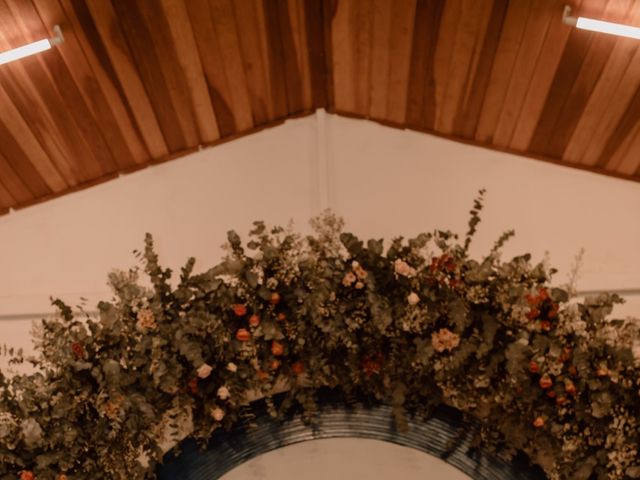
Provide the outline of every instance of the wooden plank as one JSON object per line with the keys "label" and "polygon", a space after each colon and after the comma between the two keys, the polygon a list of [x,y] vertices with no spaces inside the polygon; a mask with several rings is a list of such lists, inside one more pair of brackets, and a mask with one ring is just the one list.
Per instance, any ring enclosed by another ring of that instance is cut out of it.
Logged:
{"label": "wooden plank", "polygon": [[[0,86],[0,117],[4,122],[12,137],[18,140],[21,147],[25,152],[31,163],[39,167],[42,176],[48,179],[48,187],[53,191],[61,191],[66,189],[77,182],[76,175],[67,160],[62,147],[59,142],[55,125],[47,111],[36,107],[38,98],[35,92],[31,95],[26,95],[14,85],[14,80],[10,78],[0,79],[0,85],[10,84],[13,94],[11,98],[5,90],[4,86]],[[14,102],[30,106],[20,112]],[[25,89],[29,87],[28,83],[23,85]]]}
{"label": "wooden plank", "polygon": [[[235,16],[231,5],[230,0],[210,0],[210,12],[218,40],[224,71],[230,86],[231,100],[230,104],[238,131],[248,130],[254,127],[246,75],[244,69]],[[215,67],[220,69],[220,64]]]}
{"label": "wooden plank", "polygon": [[[112,4],[118,18],[118,25],[122,32],[137,71],[147,93],[166,142],[170,152],[182,151],[189,146],[193,146],[193,136],[191,131],[182,129],[188,124],[187,114],[183,108],[184,104],[171,92],[178,88],[174,84],[175,77],[167,74],[167,69],[163,68],[154,39],[158,37],[158,33],[152,31],[146,17],[146,10],[143,4],[135,0],[113,0]],[[172,56],[171,51],[166,54]],[[159,28],[159,33],[164,29]]]}
{"label": "wooden plank", "polygon": [[286,80],[284,68],[285,59],[283,47],[280,35],[278,12],[268,0],[263,0],[263,8],[265,23],[265,29],[264,33],[265,43],[268,49],[268,57],[270,87],[273,109],[275,118],[286,118],[288,111],[286,85]]}
{"label": "wooden plank", "polygon": [[451,59],[455,44],[456,31],[462,11],[462,0],[447,0],[444,5],[438,30],[438,39],[436,45],[436,50],[434,56],[434,65],[433,67],[435,88],[434,93],[434,126],[441,124],[440,117],[442,115],[445,93],[449,78]]}
{"label": "wooden plank", "polygon": [[191,0],[185,3],[198,48],[199,55],[202,63],[219,130],[221,137],[232,135],[238,131],[232,107],[233,98],[232,97],[231,86],[228,81],[224,68],[221,68],[223,61],[217,36],[211,15],[208,0]]}
{"label": "wooden plank", "polygon": [[[59,149],[60,158],[37,155],[33,158],[34,166],[51,191],[60,191],[65,189],[76,180],[76,175],[71,169],[67,160],[69,147],[73,149],[74,145],[60,140],[78,137],[72,125],[66,108],[60,100],[59,95],[51,79],[40,62],[55,52],[48,51],[36,57],[28,57],[19,62],[7,64],[1,71],[0,82],[8,95],[5,105],[10,109],[15,108],[18,112],[12,118],[23,116],[39,137],[45,136],[47,140],[52,140]],[[16,18],[5,2],[0,2],[0,49],[8,49],[36,39],[29,33],[25,24],[29,19]],[[91,156],[87,161],[85,172],[97,166]],[[26,138],[25,148],[33,149],[32,138]],[[11,124],[11,133],[20,133],[20,128],[14,129]],[[16,141],[23,142],[23,137],[15,137]],[[47,34],[40,34],[39,39]],[[22,145],[19,150],[23,151]]]}
{"label": "wooden plank", "polygon": [[460,109],[464,109],[469,92],[468,88],[474,76],[484,39],[484,34],[490,18],[492,1],[463,0],[460,18],[456,29],[447,82],[444,92],[436,129],[443,133],[452,133],[454,126],[454,121]]}
{"label": "wooden plank", "polygon": [[611,163],[610,168],[614,170],[617,166],[619,160],[613,157],[627,138],[631,136],[640,119],[638,112],[640,112],[640,88],[637,88],[618,124],[602,149],[596,164],[597,167],[604,167]]}
{"label": "wooden plank", "polygon": [[370,96],[369,115],[371,118],[383,120],[387,118],[387,114],[389,86],[390,52],[390,44],[391,24],[393,5],[392,0],[372,0],[371,7],[373,11],[371,59],[370,76]]}
{"label": "wooden plank", "polygon": [[[335,102],[334,107],[340,111],[356,112],[364,115],[368,114],[368,101],[367,101],[366,113],[362,112],[362,108],[356,108],[356,97],[354,59],[354,50],[352,46],[353,38],[351,17],[354,6],[359,0],[342,0],[338,3],[336,12],[331,23],[331,29],[332,55],[330,59],[332,63]],[[367,87],[366,98],[368,100],[369,94]]]}
{"label": "wooden plank", "polygon": [[[90,98],[88,102],[94,110],[94,115],[102,120],[105,129],[113,130],[105,133],[108,141],[112,141],[111,136],[121,135],[126,145],[134,165],[148,161],[150,154],[145,144],[130,106],[127,102],[127,97],[121,85],[85,2],[81,0],[60,0],[56,3],[46,0],[38,0],[41,16],[46,16],[49,10],[57,12],[49,14],[56,17],[61,14],[65,19],[63,24],[68,26],[65,30],[65,43],[69,43],[70,47],[61,52],[76,78],[76,83],[83,85],[83,90]],[[116,150],[114,154],[119,164],[127,159]],[[82,72],[83,58],[88,66],[88,72]],[[60,6],[62,12],[56,10],[56,4]],[[76,41],[80,51],[75,50]],[[102,104],[102,95],[107,106]],[[112,126],[111,115],[116,126]]]}
{"label": "wooden plank", "polygon": [[554,134],[560,116],[564,106],[571,93],[573,82],[578,76],[594,38],[594,34],[583,30],[575,29],[571,33],[557,71],[548,94],[545,104],[528,148],[532,152],[545,155],[550,153],[550,141]]}
{"label": "wooden plank", "polygon": [[198,125],[190,91],[190,87],[181,64],[176,46],[168,19],[163,10],[145,0],[137,0],[136,4],[143,22],[147,26],[153,44],[159,67],[165,82],[175,117],[179,125],[186,145],[181,150],[199,145],[200,141],[198,129]]}
{"label": "wooden plank", "polygon": [[[593,90],[588,102],[568,143],[562,157],[567,161],[580,164],[587,155],[592,138],[596,136],[601,124],[606,122],[611,113],[609,111],[615,105],[621,104],[618,100],[619,96],[626,98],[627,104],[632,94],[633,90],[620,91],[618,87],[622,80],[637,49],[635,42],[627,41],[622,42],[618,41],[603,70],[602,74]],[[624,111],[623,107],[616,108],[619,120]],[[593,154],[594,163],[598,156]],[[611,92],[616,92],[616,95],[612,98]],[[605,141],[599,143],[604,146]],[[595,143],[594,147],[600,151]],[[640,82],[640,76],[636,77]]]}
{"label": "wooden plank", "polygon": [[434,13],[436,2],[432,0],[418,0],[416,5],[411,52],[410,68],[407,89],[407,101],[405,118],[407,125],[416,128],[422,127],[422,114],[424,98],[427,84],[431,76],[429,74],[432,67],[436,36],[432,33],[437,29],[438,23]]}
{"label": "wooden plank", "polygon": [[353,99],[354,103],[353,112],[368,117],[370,112],[371,88],[371,76],[373,37],[373,23],[374,17],[372,8],[369,0],[354,0],[351,4],[348,22],[351,35],[349,46],[336,46],[335,50],[342,48],[350,48],[352,55],[352,67],[353,77],[351,81],[353,88]]}
{"label": "wooden plank", "polygon": [[[105,68],[108,62],[112,67],[118,79],[142,137],[152,158],[160,158],[167,155],[169,150],[155,112],[135,65],[123,34],[120,28],[113,28],[119,25],[115,12],[111,3],[100,0],[87,0],[86,2],[93,24],[100,37],[100,46],[103,46],[107,57],[99,56],[98,59]],[[74,11],[79,12],[79,7]],[[96,46],[96,41],[92,46]],[[75,3],[83,3],[79,1]]]}
{"label": "wooden plank", "polygon": [[631,60],[623,77],[615,91],[615,95],[608,94],[608,106],[597,127],[594,131],[580,162],[585,165],[601,165],[615,148],[613,146],[619,143],[626,133],[623,131],[621,136],[618,130],[622,124],[626,129],[627,121],[624,116],[627,116],[628,106],[634,103],[634,97],[640,86],[640,48]]}
{"label": "wooden plank", "polygon": [[402,124],[406,121],[406,110],[410,70],[411,50],[416,9],[416,0],[407,0],[394,4],[391,24],[389,54],[389,71],[387,104],[386,109],[387,113],[386,117],[391,123]]}
{"label": "wooden plank", "polygon": [[468,93],[468,99],[458,112],[453,127],[453,133],[457,136],[468,138],[473,138],[475,134],[482,110],[484,99],[491,76],[492,69],[508,7],[508,0],[494,0],[486,30],[478,58],[477,67],[469,83]]}
{"label": "wooden plank", "polygon": [[523,38],[517,56],[503,104],[493,137],[493,143],[500,146],[505,147],[509,145],[528,90],[531,84],[531,80],[539,57],[541,53],[545,37],[553,16],[558,14],[557,9],[553,7],[557,4],[557,0],[540,0],[533,3],[531,13],[528,17],[524,29]]}
{"label": "wooden plank", "polygon": [[[184,77],[195,118],[200,141],[204,143],[212,142],[220,137],[216,119],[199,55],[196,43],[187,12],[184,0],[161,0],[163,10],[170,29],[172,43],[175,47],[177,60]],[[163,58],[163,63],[167,62]]]}
{"label": "wooden plank", "polygon": [[[12,164],[7,159],[4,155],[0,154],[0,180],[3,189],[9,197],[5,197],[2,203],[6,206],[11,206],[32,200],[34,196],[30,190],[26,179],[21,178]],[[0,127],[4,133],[7,129],[3,123]]]}
{"label": "wooden plank", "polygon": [[[601,155],[616,127],[620,122],[635,93],[640,86],[640,48],[636,40],[619,38],[617,42],[619,47],[615,49],[605,69],[605,73],[601,78],[590,100],[590,104],[583,115],[583,122],[574,134],[575,138],[567,149],[565,156],[568,160],[588,165],[595,165],[599,163]],[[635,13],[629,21],[640,21],[640,4],[636,4]],[[627,60],[626,52],[631,53],[631,58]]]}
{"label": "wooden plank", "polygon": [[232,3],[237,24],[242,26],[242,33],[239,37],[241,53],[244,63],[244,68],[247,79],[247,85],[251,106],[253,122],[257,125],[265,123],[274,118],[270,100],[267,60],[261,48],[260,21],[257,9],[262,8],[262,2],[239,1]]}
{"label": "wooden plank", "polygon": [[[29,193],[35,197],[46,196],[52,192],[47,183],[47,179],[31,162],[31,161],[4,123],[0,121],[0,154],[8,161],[11,168],[17,175],[21,183],[27,187]],[[19,185],[16,178],[12,185],[15,186],[14,193],[20,194]],[[7,170],[7,176],[2,179],[10,182],[12,178]],[[22,192],[25,197],[27,192]]]}
{"label": "wooden plank", "polygon": [[496,54],[493,62],[491,75],[485,95],[482,109],[475,134],[477,140],[491,143],[495,132],[517,57],[524,31],[523,27],[526,23],[531,9],[531,0],[522,0],[515,2],[510,2],[508,8]]}
{"label": "wooden plank", "polygon": [[[580,118],[585,109],[590,96],[601,75],[607,61],[616,42],[616,37],[611,35],[595,35],[577,76],[572,80],[573,84],[556,121],[557,128],[552,133],[547,144],[547,151],[550,156],[557,158],[563,157],[566,146],[577,125]],[[627,14],[632,2],[625,0],[610,1],[602,15],[606,18],[622,7]]]}
{"label": "wooden plank", "polygon": [[[472,90],[473,84],[472,79],[474,79],[479,68],[480,62],[484,58],[482,55],[486,36],[491,36],[493,32],[487,32],[491,22],[493,13],[494,13],[495,0],[483,0],[481,4],[482,8],[477,13],[479,16],[477,34],[474,40],[473,54],[469,63],[469,67],[465,84],[465,89],[460,108],[459,107],[458,112],[465,109],[474,93]],[[473,14],[473,9],[470,13]]]}
{"label": "wooden plank", "polygon": [[[562,11],[563,5],[558,3],[555,7],[555,12],[552,16],[550,24],[526,95],[509,146],[516,151],[526,151],[530,143],[541,115],[554,78],[570,35],[576,29],[562,23]],[[575,7],[580,8],[580,0],[577,0]]]}
{"label": "wooden plank", "polygon": [[[91,117],[92,136],[98,136],[95,144],[90,138],[86,137],[91,143],[92,150],[104,150],[111,153],[105,170],[113,170],[117,168],[127,168],[136,162],[118,123],[100,86],[82,50],[75,33],[72,28],[67,27],[64,33],[65,39],[64,44],[55,49],[56,55],[52,55],[47,67],[53,75],[61,83],[66,81],[75,86],[82,97],[80,107],[89,111],[84,114]],[[71,25],[59,3],[46,0],[32,0],[44,25],[50,27],[54,25]],[[53,32],[49,31],[47,36],[53,36]],[[69,100],[75,104],[75,100]]]}
{"label": "wooden plank", "polygon": [[605,166],[607,170],[626,175],[634,175],[640,167],[640,121],[637,121],[628,134],[608,160]]}
{"label": "wooden plank", "polygon": [[327,107],[327,78],[325,54],[324,21],[324,14],[323,3],[315,0],[304,0],[304,5],[305,19],[307,38],[307,46],[309,66],[310,84],[313,108]]}
{"label": "wooden plank", "polygon": [[328,111],[335,111],[336,105],[335,99],[334,72],[332,61],[331,59],[334,58],[334,50],[331,31],[332,23],[338,7],[338,0],[325,0],[322,2],[323,14],[324,43],[326,78],[326,94]]}
{"label": "wooden plank", "polygon": [[285,75],[287,106],[288,113],[301,113],[304,109],[302,79],[302,75],[294,38],[295,34],[292,22],[293,15],[286,0],[279,0],[276,5],[277,13],[277,28],[283,52],[283,66]]}
{"label": "wooden plank", "polygon": [[[40,91],[47,108],[51,111],[60,132],[63,136],[71,162],[77,166],[79,171],[85,171],[85,180],[100,177],[117,169],[117,164],[96,120],[79,88],[69,70],[61,54],[69,45],[64,43],[50,50],[47,55],[40,55],[36,57],[39,62],[34,62],[29,74],[36,88]],[[19,0],[5,0],[8,6],[24,31],[39,38],[46,38],[52,36],[53,32],[47,30],[33,2],[26,2]]]}
{"label": "wooden plank", "polygon": [[[16,201],[12,196],[4,184],[4,176],[0,172],[0,214],[6,213],[5,210],[7,210],[15,205],[16,205]],[[6,159],[0,156],[0,165],[7,164]]]}
{"label": "wooden plank", "polygon": [[287,0],[288,17],[291,28],[292,38],[297,67],[300,86],[301,111],[310,111],[313,107],[313,103],[310,74],[309,52],[307,48],[307,33],[305,7],[305,3],[298,0]]}

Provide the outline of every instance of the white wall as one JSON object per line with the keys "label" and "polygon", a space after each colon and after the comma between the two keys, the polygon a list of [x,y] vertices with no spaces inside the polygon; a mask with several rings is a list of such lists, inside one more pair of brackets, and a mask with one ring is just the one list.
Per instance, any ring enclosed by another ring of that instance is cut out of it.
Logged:
{"label": "white wall", "polygon": [[[515,228],[518,234],[505,251],[509,255],[531,251],[537,259],[549,250],[552,262],[561,270],[556,282],[563,283],[575,255],[582,246],[586,249],[581,289],[640,288],[640,184],[579,171],[454,142],[419,133],[388,128],[369,122],[320,114],[316,117],[307,117],[161,165],[155,166],[98,186],[0,217],[0,272],[0,317],[49,311],[49,295],[59,296],[74,304],[81,295],[90,299],[89,308],[100,298],[110,297],[105,282],[108,270],[134,265],[133,249],[142,247],[145,232],[153,232],[162,263],[177,270],[191,254],[203,270],[218,260],[228,228],[246,232],[255,218],[284,224],[291,218],[305,231],[308,218],[327,205],[346,218],[348,227],[362,236],[388,237],[441,228],[464,233],[472,200],[480,187],[488,188],[486,208],[473,252],[479,256],[490,249],[495,239],[506,229]],[[28,346],[28,319],[0,320],[0,343]],[[618,309],[616,314],[640,316],[640,296]]]}
{"label": "white wall", "polygon": [[407,447],[370,439],[335,438],[310,441],[292,445],[272,451],[254,458],[225,474],[221,480],[327,480],[351,480],[355,479],[378,480],[398,479],[407,480],[469,480],[470,477],[438,458]]}

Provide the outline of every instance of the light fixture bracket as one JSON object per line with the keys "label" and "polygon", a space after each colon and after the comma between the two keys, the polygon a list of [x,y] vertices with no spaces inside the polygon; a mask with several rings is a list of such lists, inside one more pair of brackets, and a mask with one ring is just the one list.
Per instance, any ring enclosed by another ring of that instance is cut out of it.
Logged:
{"label": "light fixture bracket", "polygon": [[577,24],[577,17],[571,16],[572,9],[571,6],[567,5],[564,8],[563,13],[562,20],[564,24],[570,25],[575,27]]}

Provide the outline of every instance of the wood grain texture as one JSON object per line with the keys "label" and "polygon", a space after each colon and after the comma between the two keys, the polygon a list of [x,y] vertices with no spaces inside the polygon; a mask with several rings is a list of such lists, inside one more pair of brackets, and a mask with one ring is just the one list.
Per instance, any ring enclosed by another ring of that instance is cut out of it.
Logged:
{"label": "wood grain texture", "polygon": [[491,76],[488,83],[480,116],[475,134],[476,139],[483,142],[492,142],[493,138],[507,94],[510,81],[513,75],[518,53],[522,42],[525,29],[522,27],[527,24],[532,7],[533,0],[522,0],[520,1],[510,2],[503,25],[501,35],[492,66]]}
{"label": "wood grain texture", "polygon": [[[577,30],[561,22],[563,4],[554,0],[0,0],[0,51],[52,35],[55,23],[63,27],[65,42],[50,51],[0,67],[0,213],[92,185],[126,172],[195,151],[198,147],[227,141],[320,108],[397,127],[409,128],[491,148],[634,180],[640,180],[640,42]],[[640,26],[640,3],[633,0],[573,0],[575,14]]]}

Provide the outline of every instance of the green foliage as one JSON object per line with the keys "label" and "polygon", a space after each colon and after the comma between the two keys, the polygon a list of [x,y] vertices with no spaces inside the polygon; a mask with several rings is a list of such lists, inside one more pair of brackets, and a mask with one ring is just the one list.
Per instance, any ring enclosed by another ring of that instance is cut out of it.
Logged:
{"label": "green foliage", "polygon": [[[204,273],[193,275],[195,259],[186,261],[177,286],[170,285],[171,271],[160,266],[151,235],[146,236],[144,252],[136,252],[152,289],[139,282],[137,269],[108,275],[115,299],[99,303],[96,318],[76,313],[60,300],[52,300],[60,315],[37,325],[35,373],[10,376],[0,372],[0,480],[18,478],[20,472],[33,472],[38,480],[102,478],[150,479],[168,441],[176,442],[188,435],[205,442],[217,428],[229,428],[252,415],[249,400],[284,389],[290,393],[279,410],[271,403],[271,413],[277,418],[298,403],[309,420],[318,409],[314,394],[319,387],[339,387],[350,403],[364,397],[393,405],[397,428],[405,428],[405,411],[426,416],[441,402],[455,407],[480,422],[479,446],[509,456],[522,449],[553,478],[638,478],[640,331],[638,322],[606,318],[619,297],[606,295],[571,303],[566,291],[549,286],[551,273],[542,264],[532,265],[528,253],[503,263],[497,254],[513,232],[502,234],[487,257],[479,262],[466,255],[480,219],[484,189],[471,210],[469,229],[462,246],[451,232],[422,233],[411,239],[394,238],[385,252],[382,239],[363,240],[342,230],[343,221],[329,212],[311,221],[315,234],[304,238],[281,227],[270,228],[256,221],[245,244],[235,231],[228,232],[228,256]],[[19,363],[23,355],[5,347],[3,353]],[[187,431],[181,426],[190,417],[193,425]]]}

